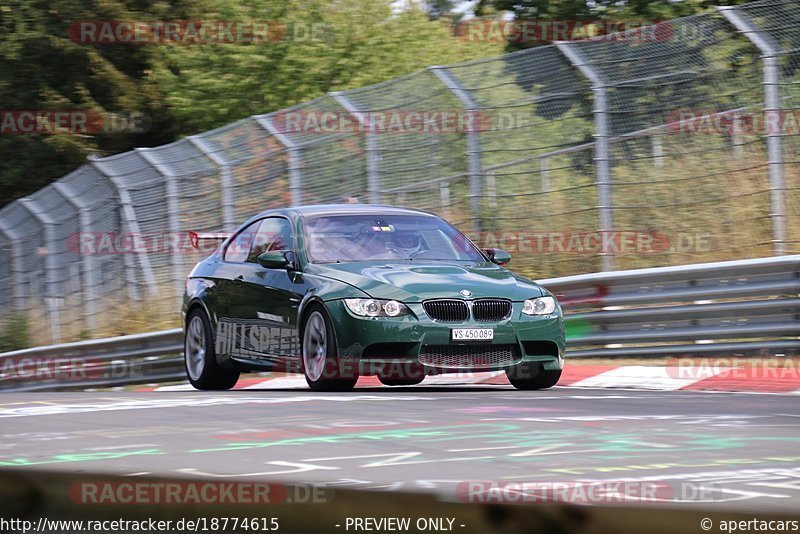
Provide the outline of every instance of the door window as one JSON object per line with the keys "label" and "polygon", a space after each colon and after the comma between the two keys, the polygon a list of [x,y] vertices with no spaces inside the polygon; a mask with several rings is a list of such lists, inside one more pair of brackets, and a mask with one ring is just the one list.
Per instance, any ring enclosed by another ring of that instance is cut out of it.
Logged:
{"label": "door window", "polygon": [[245,228],[229,243],[225,250],[223,259],[228,262],[241,263],[246,260],[253,243],[255,233],[262,221],[256,221]]}
{"label": "door window", "polygon": [[274,217],[262,220],[260,225],[254,233],[253,238],[246,261],[252,263],[257,263],[257,257],[265,252],[290,250],[293,249],[291,227],[289,221],[283,218]]}

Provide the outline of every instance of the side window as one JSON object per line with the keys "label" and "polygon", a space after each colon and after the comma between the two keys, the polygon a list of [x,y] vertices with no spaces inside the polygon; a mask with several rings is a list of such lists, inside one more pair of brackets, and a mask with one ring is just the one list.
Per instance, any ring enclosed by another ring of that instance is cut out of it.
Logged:
{"label": "side window", "polygon": [[224,261],[230,262],[241,263],[245,261],[253,243],[255,233],[262,221],[256,221],[240,232],[227,246],[224,255]]}
{"label": "side window", "polygon": [[274,217],[262,220],[260,226],[254,234],[249,253],[246,260],[247,262],[256,263],[258,256],[264,252],[282,250],[289,250],[293,248],[292,243],[292,239],[291,226],[288,220],[281,218]]}

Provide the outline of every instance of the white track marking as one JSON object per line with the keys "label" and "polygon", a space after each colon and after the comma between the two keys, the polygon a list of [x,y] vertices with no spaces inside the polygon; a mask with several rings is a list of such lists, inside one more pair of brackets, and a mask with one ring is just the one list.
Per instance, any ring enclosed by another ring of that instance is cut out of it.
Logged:
{"label": "white track marking", "polygon": [[[610,370],[594,376],[589,377],[572,384],[573,387],[623,388],[628,387],[642,389],[668,390],[678,390],[695,383],[710,376],[686,378],[680,378],[676,376],[672,376],[666,367],[636,366],[625,366]],[[677,374],[680,371],[676,368],[673,372]],[[723,372],[726,370],[721,368],[717,372]]]}
{"label": "white track marking", "polygon": [[434,400],[434,397],[366,395],[340,396],[330,396],[309,394],[289,397],[244,397],[237,395],[214,395],[205,397],[191,396],[159,396],[159,397],[110,401],[102,403],[79,403],[52,405],[32,405],[13,408],[0,409],[0,418],[86,413],[106,411],[117,411],[147,409],[185,408],[222,405],[253,404],[282,404],[300,402],[323,402],[392,401]]}

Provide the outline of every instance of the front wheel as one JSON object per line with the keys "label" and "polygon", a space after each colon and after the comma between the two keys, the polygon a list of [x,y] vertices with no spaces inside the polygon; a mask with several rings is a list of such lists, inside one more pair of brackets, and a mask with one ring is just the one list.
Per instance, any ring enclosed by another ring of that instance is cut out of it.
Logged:
{"label": "front wheel", "polygon": [[546,389],[552,387],[557,384],[561,376],[562,370],[545,370],[541,364],[537,363],[523,363],[506,370],[506,374],[510,383],[517,389],[522,390],[533,390]]}
{"label": "front wheel", "polygon": [[302,356],[303,372],[310,389],[317,391],[344,391],[352,389],[356,383],[359,376],[355,373],[345,373],[340,364],[332,323],[322,307],[316,305],[305,321],[302,337]]}
{"label": "front wheel", "polygon": [[199,390],[227,390],[233,387],[238,380],[240,373],[233,369],[222,368],[217,364],[210,324],[203,310],[197,308],[191,312],[188,318],[184,335],[184,362],[188,378],[193,387]]}

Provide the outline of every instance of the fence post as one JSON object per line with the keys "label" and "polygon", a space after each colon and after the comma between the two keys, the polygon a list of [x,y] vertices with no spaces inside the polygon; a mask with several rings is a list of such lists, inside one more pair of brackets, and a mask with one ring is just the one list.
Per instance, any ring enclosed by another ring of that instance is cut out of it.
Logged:
{"label": "fence post", "polygon": [[444,213],[447,218],[450,218],[451,215],[450,210],[451,204],[449,182],[442,182],[440,185],[440,194],[441,206]]}
{"label": "fence post", "polygon": [[734,159],[741,160],[743,156],[743,148],[745,141],[741,133],[742,125],[742,118],[740,112],[735,112],[733,118],[733,132],[731,136],[732,152]]}
{"label": "fence post", "polygon": [[[732,25],[759,49],[763,63],[763,77],[765,124],[781,124],[780,69],[779,61],[780,47],[768,34],[760,30],[744,12],[733,6],[718,6],[717,8]],[[786,255],[786,246],[785,211],[782,132],[770,128],[767,134],[767,143],[769,178],[771,198],[771,215],[773,230],[773,255]]]}
{"label": "fence post", "polygon": [[272,121],[271,116],[255,116],[256,122],[285,147],[287,151],[288,161],[289,187],[292,205],[297,206],[302,205],[301,167],[300,169],[300,155],[298,146],[286,134],[279,131]]}
{"label": "fence post", "polygon": [[664,152],[662,139],[660,134],[655,134],[651,137],[652,147],[652,154],[654,162],[654,166],[657,168],[662,168],[664,163]]}
{"label": "fence post", "polygon": [[187,137],[191,144],[204,154],[219,168],[220,176],[220,189],[221,199],[220,204],[222,212],[222,223],[224,231],[234,231],[237,225],[235,217],[233,197],[232,196],[232,176],[230,163],[222,156],[211,149],[205,139],[197,135]]}
{"label": "fence post", "polygon": [[482,230],[481,209],[482,183],[482,169],[479,120],[476,114],[480,107],[472,95],[450,72],[445,66],[432,66],[427,69],[462,103],[466,112],[472,114],[472,126],[467,133],[467,143],[468,171],[470,187],[470,207],[472,212],[473,230],[478,233]]}
{"label": "fence post", "polygon": [[[608,113],[608,95],[607,85],[600,72],[596,69],[573,43],[558,40],[555,44],[561,53],[590,81],[593,94],[593,111],[595,126],[595,153],[594,157],[598,198],[598,206],[601,240],[613,231],[613,219],[612,212],[613,206],[610,161]],[[613,270],[614,266],[613,254],[609,252],[601,252],[601,267],[603,271]]]}
{"label": "fence post", "polygon": [[542,193],[549,192],[550,188],[549,175],[549,162],[547,157],[543,157],[539,160],[540,172],[540,190]]}
{"label": "fence post", "polygon": [[488,206],[493,209],[498,208],[497,196],[496,179],[494,171],[490,171],[486,173],[487,196]]}
{"label": "fence post", "polygon": [[170,171],[146,148],[133,149],[165,179],[166,191],[167,222],[170,234],[170,242],[176,247],[170,253],[174,287],[173,287],[176,303],[179,307],[183,295],[185,274],[181,256],[186,252],[179,249],[184,240],[179,240],[180,232],[180,216],[179,195],[177,181],[177,177]]}
{"label": "fence post", "polygon": [[60,295],[57,282],[57,268],[54,255],[55,247],[53,229],[55,223],[43,208],[30,198],[23,198],[18,201],[42,226],[44,235],[45,255],[45,299],[48,305],[50,318],[51,336],[53,343],[59,343],[61,339],[61,325],[58,302]]}
{"label": "fence post", "polygon": [[369,203],[381,203],[381,197],[379,167],[380,155],[379,157],[376,135],[369,120],[365,115],[364,111],[358,109],[350,99],[343,92],[333,92],[328,94],[348,112],[352,113],[365,133],[365,148],[367,183],[367,187],[369,199]]}
{"label": "fence post", "polygon": [[[83,292],[84,296],[85,324],[86,328],[90,330],[96,328],[96,312],[95,305],[96,295],[95,291],[96,287],[94,260],[93,254],[88,253],[84,254],[80,249],[80,239],[78,245],[78,252],[81,256]],[[81,200],[80,196],[73,196],[68,187],[60,182],[54,182],[54,188],[79,212],[79,227],[81,233],[89,233],[91,226],[91,219],[87,204]]]}
{"label": "fence post", "polygon": [[[135,235],[142,235],[129,192],[122,182],[118,178],[107,173],[102,169],[102,164],[96,156],[90,155],[88,159],[89,164],[93,165],[97,171],[108,179],[118,192],[121,210],[122,219],[125,223],[126,230]],[[137,248],[136,255],[140,265],[140,271],[138,271],[144,279],[150,296],[158,295],[155,279],[149,257],[148,252]],[[128,259],[129,255],[126,254],[126,272],[129,295],[130,300],[138,300],[137,283],[137,275]]]}
{"label": "fence post", "polygon": [[25,303],[26,284],[24,280],[24,271],[20,240],[21,238],[13,227],[7,224],[4,218],[0,215],[0,231],[6,235],[9,241],[11,248],[11,268],[14,306],[17,311],[25,311],[26,308]]}

